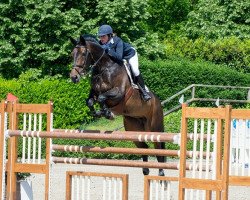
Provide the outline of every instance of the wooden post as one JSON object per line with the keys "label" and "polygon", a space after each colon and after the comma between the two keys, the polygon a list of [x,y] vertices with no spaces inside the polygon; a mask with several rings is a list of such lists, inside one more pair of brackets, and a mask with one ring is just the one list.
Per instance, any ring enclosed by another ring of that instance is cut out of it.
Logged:
{"label": "wooden post", "polygon": [[223,175],[222,179],[223,183],[222,182],[223,187],[222,194],[222,198],[223,200],[227,200],[228,198],[228,194],[229,176],[229,171],[230,153],[230,141],[231,123],[231,106],[226,106],[225,122],[224,133],[224,143],[223,164]]}
{"label": "wooden post", "polygon": [[69,171],[67,171],[66,174],[66,200],[70,200],[71,198],[71,186],[72,184],[71,179],[72,181],[71,175]]}
{"label": "wooden post", "polygon": [[4,133],[5,119],[5,105],[6,105],[4,100],[3,100],[0,105],[0,171],[0,198],[3,199],[4,199],[5,189],[5,182],[3,182],[5,175],[5,157],[4,159],[6,149],[5,148],[5,137]]}
{"label": "wooden post", "polygon": [[[216,180],[221,180],[222,178],[222,140],[223,134],[222,132],[223,128],[223,124],[222,119],[218,119],[217,126],[217,136],[216,141],[217,139],[216,154]],[[216,191],[216,200],[221,200],[221,191]],[[222,108],[221,105],[220,108]]]}
{"label": "wooden post", "polygon": [[[51,145],[52,141],[51,138],[47,138],[46,141],[46,165],[45,182],[45,200],[49,200],[50,190],[50,167],[51,153]],[[51,101],[48,104],[48,109],[46,115],[47,113],[47,131],[51,131],[53,125],[52,122],[53,104]]]}
{"label": "wooden post", "polygon": [[181,140],[180,151],[181,149],[180,156],[180,162],[179,179],[179,200],[184,200],[185,196],[185,189],[183,188],[181,179],[185,178],[186,174],[186,153],[187,143],[187,132],[188,120],[186,117],[186,109],[187,105],[186,104],[182,104],[182,109],[181,134]]}
{"label": "wooden post", "polygon": [[[15,200],[16,198],[17,193],[16,192],[16,184],[17,178],[15,170],[15,166],[17,158],[17,139],[16,137],[12,137],[9,139],[8,152],[8,164],[7,183],[7,190],[6,199],[11,200]],[[17,101],[13,101],[15,102],[8,102],[7,106],[10,108],[7,108],[9,112],[9,129],[12,130],[18,129],[17,128],[18,119],[17,115],[16,108]]]}

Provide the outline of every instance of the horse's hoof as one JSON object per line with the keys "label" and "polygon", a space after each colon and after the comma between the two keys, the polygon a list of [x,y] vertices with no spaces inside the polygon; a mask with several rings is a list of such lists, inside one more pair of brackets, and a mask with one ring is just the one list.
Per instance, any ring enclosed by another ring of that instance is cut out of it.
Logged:
{"label": "horse's hoof", "polygon": [[149,169],[147,168],[143,168],[143,173],[144,175],[148,175],[149,173]]}
{"label": "horse's hoof", "polygon": [[87,103],[88,108],[89,107],[93,107],[94,103],[94,102],[93,98],[91,98],[86,101]]}
{"label": "horse's hoof", "polygon": [[113,120],[114,119],[114,115],[111,111],[107,110],[105,112],[105,118],[110,119],[108,120]]}
{"label": "horse's hoof", "polygon": [[157,175],[161,176],[165,176],[164,172],[165,171],[161,169],[160,171],[159,169],[159,174]]}
{"label": "horse's hoof", "polygon": [[93,116],[99,118],[102,116],[102,112],[100,111],[95,111],[94,113],[93,111]]}
{"label": "horse's hoof", "polygon": [[160,181],[161,186],[163,183],[164,190],[168,190],[169,188],[169,186],[170,182],[168,181]]}
{"label": "horse's hoof", "polygon": [[97,101],[100,103],[104,102],[106,99],[107,98],[103,95],[99,95]]}

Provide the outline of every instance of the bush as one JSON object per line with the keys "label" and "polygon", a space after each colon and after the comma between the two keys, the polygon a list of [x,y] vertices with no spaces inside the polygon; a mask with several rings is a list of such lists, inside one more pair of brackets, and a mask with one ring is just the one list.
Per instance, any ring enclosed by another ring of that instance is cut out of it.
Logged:
{"label": "bush", "polygon": [[[180,58],[174,58],[167,60],[157,60],[153,62],[146,59],[141,59],[141,70],[146,82],[147,86],[149,86],[150,90],[156,93],[159,97],[161,101],[166,99],[175,94],[181,90],[192,84],[218,85],[229,86],[249,86],[250,80],[249,74],[244,74],[232,69],[227,68],[226,66],[220,65],[216,65],[212,63],[201,61],[192,62],[186,59]],[[202,95],[208,98],[212,96],[217,98],[224,99],[224,98],[237,99],[241,98],[245,99],[246,96],[245,91],[237,90],[235,93],[229,90],[221,91],[213,91],[206,89],[202,88],[202,89],[196,92],[201,94],[200,95],[202,98]],[[172,108],[173,104],[176,105],[176,102],[172,104],[166,104],[166,109]]]}
{"label": "bush", "polygon": [[7,94],[10,92],[19,98],[19,103],[48,103],[49,99],[53,101],[54,113],[54,128],[77,128],[83,123],[89,122],[92,118],[90,115],[89,110],[86,106],[85,101],[88,95],[89,88],[89,84],[88,79],[84,79],[78,84],[74,84],[69,80],[56,77],[39,78],[39,71],[33,72],[29,71],[26,73],[21,75],[19,80],[14,80],[6,81],[5,79],[1,79],[0,90],[0,95],[1,99],[5,99]]}
{"label": "bush", "polygon": [[216,64],[225,64],[229,67],[237,70],[243,72],[250,73],[250,39],[240,39],[235,37],[231,37],[214,40],[205,39],[203,38],[199,38],[195,40],[191,40],[185,37],[181,37],[177,38],[170,38],[165,40],[166,48],[166,56],[173,56],[171,55],[189,58],[192,60],[201,59],[201,60],[210,61]]}

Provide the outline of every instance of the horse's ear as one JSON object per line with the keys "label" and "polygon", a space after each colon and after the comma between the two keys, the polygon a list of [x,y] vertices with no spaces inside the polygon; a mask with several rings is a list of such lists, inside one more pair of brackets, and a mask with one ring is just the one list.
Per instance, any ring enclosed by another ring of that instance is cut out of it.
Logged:
{"label": "horse's ear", "polygon": [[81,34],[80,37],[80,44],[85,46],[86,44],[86,42],[83,36]]}
{"label": "horse's ear", "polygon": [[70,36],[69,38],[72,44],[74,44],[76,47],[77,43],[77,40],[76,40]]}

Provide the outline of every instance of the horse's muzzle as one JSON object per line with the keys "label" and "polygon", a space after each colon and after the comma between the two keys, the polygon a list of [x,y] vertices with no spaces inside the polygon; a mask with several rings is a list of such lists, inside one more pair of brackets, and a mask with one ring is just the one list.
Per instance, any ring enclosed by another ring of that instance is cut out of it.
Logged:
{"label": "horse's muzzle", "polygon": [[78,83],[80,79],[79,78],[77,75],[75,76],[71,76],[71,79],[73,83]]}

